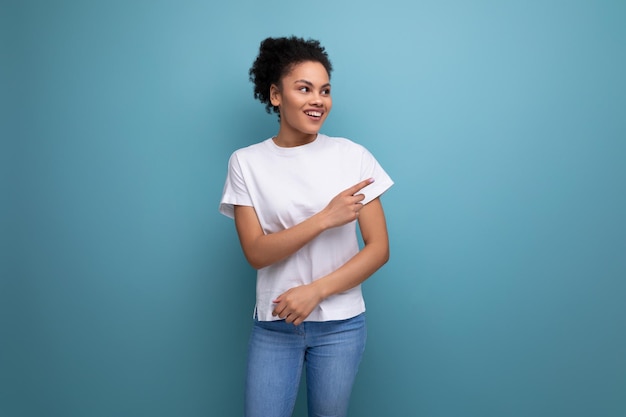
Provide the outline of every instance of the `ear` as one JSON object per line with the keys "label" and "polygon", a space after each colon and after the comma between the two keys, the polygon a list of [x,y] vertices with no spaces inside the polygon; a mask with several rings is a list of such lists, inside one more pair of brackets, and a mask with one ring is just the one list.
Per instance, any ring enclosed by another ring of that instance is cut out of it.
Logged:
{"label": "ear", "polygon": [[276,107],[280,106],[280,91],[277,85],[273,84],[270,87],[270,101],[272,105]]}

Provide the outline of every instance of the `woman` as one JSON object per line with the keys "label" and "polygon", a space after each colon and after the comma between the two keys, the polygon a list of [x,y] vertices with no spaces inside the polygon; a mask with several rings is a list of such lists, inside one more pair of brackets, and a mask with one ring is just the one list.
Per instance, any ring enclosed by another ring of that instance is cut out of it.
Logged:
{"label": "woman", "polygon": [[[360,285],[389,259],[389,248],[385,217],[379,197],[394,183],[368,151],[350,140],[325,136],[319,132],[332,107],[330,76],[332,66],[325,50],[317,41],[292,37],[264,39],[250,73],[255,97],[278,115],[280,126],[276,136],[237,151],[231,156],[220,211],[234,220],[243,252],[251,265],[258,270],[253,330],[250,338],[245,408],[246,417],[289,417],[293,411],[302,369],[306,369],[309,416],[346,416],[353,383],[364,348],[366,335],[364,304]],[[359,251],[356,229],[357,221],[364,243]]]}

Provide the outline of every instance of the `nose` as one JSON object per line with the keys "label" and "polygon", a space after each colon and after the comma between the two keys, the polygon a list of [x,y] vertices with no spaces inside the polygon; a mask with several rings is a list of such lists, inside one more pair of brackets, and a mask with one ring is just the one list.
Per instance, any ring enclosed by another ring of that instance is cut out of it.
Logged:
{"label": "nose", "polygon": [[311,97],[310,104],[312,105],[321,106],[322,104],[322,98],[321,93],[315,91]]}

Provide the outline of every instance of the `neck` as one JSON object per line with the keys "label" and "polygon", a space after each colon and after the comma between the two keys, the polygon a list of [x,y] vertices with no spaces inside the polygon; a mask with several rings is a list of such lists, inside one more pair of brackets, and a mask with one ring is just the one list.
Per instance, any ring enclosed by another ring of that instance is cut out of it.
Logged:
{"label": "neck", "polygon": [[278,146],[283,147],[295,147],[305,145],[314,141],[317,137],[317,133],[313,134],[306,134],[302,133],[296,134],[293,133],[289,134],[281,129],[277,135],[273,139],[274,143]]}

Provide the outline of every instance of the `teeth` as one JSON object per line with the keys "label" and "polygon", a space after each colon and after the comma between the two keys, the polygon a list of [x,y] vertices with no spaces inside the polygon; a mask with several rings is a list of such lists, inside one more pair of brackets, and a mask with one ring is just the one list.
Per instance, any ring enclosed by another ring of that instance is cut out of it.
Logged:
{"label": "teeth", "polygon": [[316,112],[312,111],[310,112],[306,112],[307,115],[317,117],[321,117],[322,113],[320,112]]}

